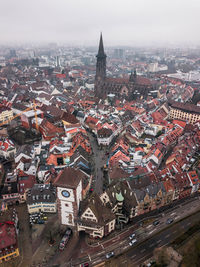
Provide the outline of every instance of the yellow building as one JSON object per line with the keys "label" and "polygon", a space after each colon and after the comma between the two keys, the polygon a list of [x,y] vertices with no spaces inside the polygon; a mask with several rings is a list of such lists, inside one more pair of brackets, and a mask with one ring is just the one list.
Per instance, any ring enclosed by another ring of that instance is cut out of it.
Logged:
{"label": "yellow building", "polygon": [[11,108],[5,106],[1,106],[0,109],[0,122],[3,122],[12,118],[13,116],[13,112]]}
{"label": "yellow building", "polygon": [[193,124],[198,121],[200,120],[200,107],[197,106],[193,104],[188,103],[172,102],[170,104],[169,102],[170,110],[168,118],[171,119],[176,119],[188,122],[189,123]]}

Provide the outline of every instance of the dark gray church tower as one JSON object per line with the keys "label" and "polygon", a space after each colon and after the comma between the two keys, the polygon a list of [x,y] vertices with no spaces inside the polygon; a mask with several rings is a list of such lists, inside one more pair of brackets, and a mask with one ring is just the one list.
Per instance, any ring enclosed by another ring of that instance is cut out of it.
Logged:
{"label": "dark gray church tower", "polygon": [[103,41],[102,34],[102,32],[100,38],[98,54],[96,55],[97,59],[96,67],[95,84],[95,95],[99,97],[101,97],[103,92],[101,92],[101,89],[104,81],[106,77],[106,55],[104,51]]}

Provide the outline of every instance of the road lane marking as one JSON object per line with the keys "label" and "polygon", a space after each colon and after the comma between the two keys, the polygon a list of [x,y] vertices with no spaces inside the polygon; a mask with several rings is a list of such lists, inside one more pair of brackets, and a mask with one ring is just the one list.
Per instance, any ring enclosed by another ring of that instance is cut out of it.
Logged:
{"label": "road lane marking", "polygon": [[93,265],[94,264],[98,263],[102,261],[103,260],[99,259],[95,261],[93,261]]}
{"label": "road lane marking", "polygon": [[177,233],[176,229],[174,232],[173,230],[173,234]]}
{"label": "road lane marking", "polygon": [[151,247],[152,247],[156,244],[152,243],[148,246]]}
{"label": "road lane marking", "polygon": [[131,258],[135,258],[136,257],[136,253],[135,255],[131,256]]}
{"label": "road lane marking", "polygon": [[164,237],[167,238],[171,235],[169,234]]}
{"label": "road lane marking", "polygon": [[149,235],[153,233],[156,229],[153,230],[148,233]]}
{"label": "road lane marking", "polygon": [[152,253],[150,253],[146,255],[139,259],[134,262],[136,263],[141,262],[141,259],[143,262],[145,258],[145,260],[151,257],[152,255]]}
{"label": "road lane marking", "polygon": [[188,225],[187,226],[191,225],[191,222],[190,222],[186,224]]}
{"label": "road lane marking", "polygon": [[163,240],[158,240],[157,243],[159,243]]}
{"label": "road lane marking", "polygon": [[146,251],[145,247],[144,250],[143,248],[140,252],[142,253]]}
{"label": "road lane marking", "polygon": [[152,227],[152,225],[150,225],[146,227],[148,229]]}

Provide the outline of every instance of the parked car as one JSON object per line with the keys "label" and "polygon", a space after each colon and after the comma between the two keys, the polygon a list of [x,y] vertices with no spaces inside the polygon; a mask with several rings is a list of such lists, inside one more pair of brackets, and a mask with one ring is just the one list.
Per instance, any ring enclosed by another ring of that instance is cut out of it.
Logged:
{"label": "parked car", "polygon": [[82,267],[88,267],[89,266],[89,262],[88,264],[87,262],[80,265]]}
{"label": "parked car", "polygon": [[44,220],[41,220],[41,219],[36,222],[39,224],[44,224]]}
{"label": "parked car", "polygon": [[131,246],[133,246],[137,241],[138,240],[134,239],[130,241],[129,244]]}
{"label": "parked car", "polygon": [[135,237],[135,233],[134,233],[130,235],[129,238],[131,240]]}
{"label": "parked car", "polygon": [[159,220],[155,220],[153,223],[154,226],[156,226],[161,222]]}
{"label": "parked car", "polygon": [[172,218],[168,218],[166,222],[166,224],[170,224],[173,223],[173,219]]}
{"label": "parked car", "polygon": [[114,256],[114,252],[112,252],[114,251],[110,252],[106,254],[106,258],[108,259]]}

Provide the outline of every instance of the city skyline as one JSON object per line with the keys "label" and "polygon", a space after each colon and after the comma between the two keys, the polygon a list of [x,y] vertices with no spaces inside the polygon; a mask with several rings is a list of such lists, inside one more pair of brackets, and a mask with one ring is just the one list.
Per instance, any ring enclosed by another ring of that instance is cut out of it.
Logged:
{"label": "city skyline", "polygon": [[17,44],[27,42],[38,43],[46,43],[50,42],[63,43],[70,45],[85,45],[96,46],[99,38],[99,34],[102,30],[104,36],[105,46],[145,46],[192,45],[199,46],[200,37],[197,34],[200,23],[198,16],[198,12],[200,4],[197,0],[187,1],[174,0],[164,1],[153,0],[149,1],[132,1],[128,0],[122,1],[93,1],[89,0],[68,2],[63,0],[26,1],[22,0],[16,1],[10,0],[0,2],[0,24],[1,44]]}

